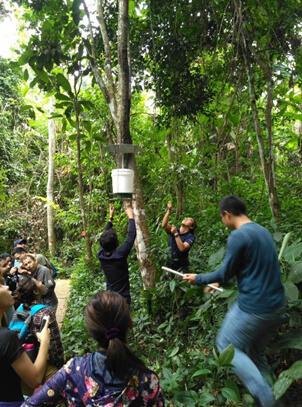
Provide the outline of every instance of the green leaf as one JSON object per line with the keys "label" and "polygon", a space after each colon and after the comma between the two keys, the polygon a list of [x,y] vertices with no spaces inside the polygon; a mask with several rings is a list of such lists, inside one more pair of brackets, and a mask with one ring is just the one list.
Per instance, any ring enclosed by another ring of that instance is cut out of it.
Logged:
{"label": "green leaf", "polygon": [[229,366],[234,357],[234,347],[232,343],[228,346],[228,347],[221,352],[218,358],[218,362],[219,366]]}
{"label": "green leaf", "polygon": [[193,378],[199,376],[210,374],[211,374],[211,371],[208,369],[201,369],[197,371],[191,376]]}
{"label": "green leaf", "polygon": [[276,242],[280,242],[282,239],[282,233],[280,232],[276,232],[273,234],[273,238]]}
{"label": "green leaf", "polygon": [[170,290],[172,292],[174,292],[175,288],[176,285],[175,280],[171,280],[169,284]]}
{"label": "green leaf", "polygon": [[35,51],[31,50],[28,50],[26,51],[22,54],[18,60],[18,65],[21,66],[27,63],[28,63],[29,59],[33,56],[35,55]]}
{"label": "green leaf", "polygon": [[38,71],[36,72],[38,77],[44,82],[47,83],[49,82],[49,76],[46,72],[42,70],[43,71]]}
{"label": "green leaf", "polygon": [[27,69],[25,69],[23,73],[23,77],[26,82],[29,78],[29,74]]}
{"label": "green leaf", "polygon": [[176,393],[175,398],[179,404],[180,403],[184,405],[184,406],[191,407],[196,407],[197,393],[194,391],[181,391],[183,392]]}
{"label": "green leaf", "polygon": [[227,399],[237,402],[240,402],[240,397],[233,389],[228,387],[225,387],[221,389],[221,391],[222,395]]}
{"label": "green leaf", "polygon": [[71,101],[72,101],[70,97],[64,94],[57,92],[55,95],[56,99],[70,102]]}
{"label": "green leaf", "polygon": [[57,77],[57,81],[58,83],[66,92],[71,93],[72,93],[71,86],[69,82],[65,76],[63,75],[64,74],[58,73],[56,77]]}
{"label": "green leaf", "polygon": [[302,261],[297,261],[291,265],[291,269],[287,278],[287,281],[289,281],[295,284],[302,282]]}
{"label": "green leaf", "polygon": [[299,296],[299,291],[295,284],[290,281],[288,281],[284,283],[285,291],[285,295],[291,302],[296,301],[298,300]]}
{"label": "green leaf", "polygon": [[198,406],[208,406],[209,403],[215,400],[215,396],[214,398],[213,395],[209,393],[205,393],[205,392],[201,394],[198,399]]}
{"label": "green leaf", "polygon": [[284,251],[284,259],[288,261],[295,261],[295,259],[301,255],[302,251],[302,243],[297,243],[299,244],[294,244],[292,245],[287,247]]}
{"label": "green leaf", "polygon": [[209,266],[214,266],[220,263],[223,259],[225,252],[225,248],[223,247],[216,252],[210,256],[208,262]]}
{"label": "green leaf", "polygon": [[175,356],[179,351],[179,346],[177,346],[170,351],[172,352],[168,352],[168,356],[171,357]]}
{"label": "green leaf", "polygon": [[279,260],[279,262],[282,257],[284,251],[286,247],[288,242],[291,235],[291,232],[290,232],[288,233],[287,233],[283,240],[281,249],[280,250],[278,258]]}
{"label": "green leaf", "polygon": [[302,360],[299,360],[294,363],[290,368],[285,371],[282,372],[274,385],[274,391],[276,399],[279,399],[286,391],[294,380],[297,380],[302,379]]}

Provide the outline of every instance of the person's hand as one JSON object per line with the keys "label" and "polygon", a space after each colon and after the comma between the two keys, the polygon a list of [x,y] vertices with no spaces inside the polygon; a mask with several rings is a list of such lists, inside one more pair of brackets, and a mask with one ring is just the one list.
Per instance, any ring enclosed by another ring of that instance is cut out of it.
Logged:
{"label": "person's hand", "polygon": [[195,285],[195,279],[197,274],[186,274],[183,276],[183,280],[187,281],[188,282],[193,285]]}
{"label": "person's hand", "polygon": [[23,267],[20,266],[19,269],[19,273],[23,275],[31,277],[29,276],[31,276],[31,272]]}
{"label": "person's hand", "polygon": [[172,201],[169,201],[167,205],[168,210],[171,210],[172,208]]}
{"label": "person's hand", "polygon": [[125,211],[128,218],[129,219],[133,218],[134,217],[133,214],[133,209],[131,205],[129,205],[125,207]]}
{"label": "person's hand", "polygon": [[[204,293],[209,293],[209,291],[212,295],[213,294],[217,291],[215,289],[211,289],[213,288],[207,286],[207,287],[204,288]],[[211,283],[211,285],[218,287],[220,287],[219,283]]]}
{"label": "person's hand", "polygon": [[179,232],[178,231],[175,225],[172,225],[171,228],[171,234],[175,234]]}
{"label": "person's hand", "polygon": [[110,204],[109,211],[109,216],[112,217],[113,217],[115,209],[114,205],[112,204]]}
{"label": "person's hand", "polygon": [[49,320],[49,316],[47,316],[47,319],[44,327],[42,331],[41,332],[37,332],[36,335],[39,342],[44,343],[48,343],[48,345],[50,341],[50,337]]}

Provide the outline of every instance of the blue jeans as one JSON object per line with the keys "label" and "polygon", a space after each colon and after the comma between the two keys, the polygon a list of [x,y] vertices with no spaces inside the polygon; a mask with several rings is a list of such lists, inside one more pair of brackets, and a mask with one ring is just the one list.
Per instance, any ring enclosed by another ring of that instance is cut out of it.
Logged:
{"label": "blue jeans", "polygon": [[269,372],[265,352],[265,348],[274,333],[285,319],[285,307],[281,307],[271,313],[258,315],[246,313],[239,309],[236,302],[228,312],[217,336],[217,347],[221,353],[231,342],[234,345],[235,353],[232,363],[234,367],[234,371],[256,400],[258,400],[262,407],[270,407],[275,405],[275,400],[274,395],[269,385],[263,376]]}

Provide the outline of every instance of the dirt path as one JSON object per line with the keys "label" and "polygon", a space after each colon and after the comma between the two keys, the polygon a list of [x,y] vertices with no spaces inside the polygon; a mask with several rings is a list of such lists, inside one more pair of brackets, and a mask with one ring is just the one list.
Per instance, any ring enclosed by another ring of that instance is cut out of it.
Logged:
{"label": "dirt path", "polygon": [[69,297],[70,289],[70,280],[68,279],[59,279],[57,280],[56,281],[56,285],[55,290],[58,300],[58,307],[56,312],[56,316],[59,327],[61,329],[63,321],[66,311],[67,301]]}

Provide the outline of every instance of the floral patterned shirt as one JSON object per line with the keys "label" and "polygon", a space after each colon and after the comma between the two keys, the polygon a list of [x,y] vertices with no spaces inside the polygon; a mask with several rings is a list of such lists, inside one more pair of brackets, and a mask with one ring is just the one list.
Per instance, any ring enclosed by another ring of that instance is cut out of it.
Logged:
{"label": "floral patterned shirt", "polygon": [[[53,405],[59,402],[67,402],[69,407],[97,407],[101,406],[106,407],[164,407],[165,403],[157,376],[151,372],[143,372],[138,370],[128,382],[124,383],[113,378],[106,369],[104,364],[100,367],[100,359],[103,363],[107,357],[100,352],[95,352],[80,358],[73,358],[38,390],[35,394],[26,400],[21,407],[33,407],[45,405]],[[103,368],[104,375],[99,375]],[[97,359],[98,366],[94,366]]]}

